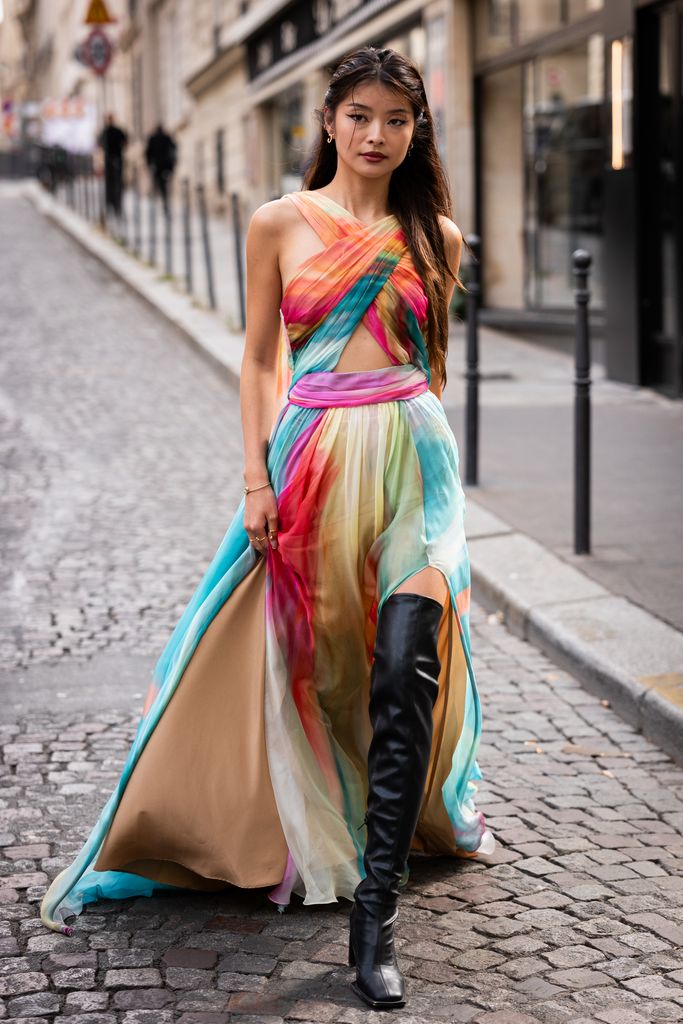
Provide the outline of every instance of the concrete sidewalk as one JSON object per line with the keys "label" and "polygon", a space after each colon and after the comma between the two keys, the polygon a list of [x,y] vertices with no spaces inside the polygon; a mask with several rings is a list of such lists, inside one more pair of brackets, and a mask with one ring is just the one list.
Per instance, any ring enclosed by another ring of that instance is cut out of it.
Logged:
{"label": "concrete sidewalk", "polygon": [[[683,529],[679,508],[683,477],[683,406],[649,391],[607,381],[599,365],[593,372],[593,555],[577,557],[572,554],[572,360],[566,355],[489,330],[481,330],[481,418],[480,487],[467,487],[466,528],[471,558],[474,595],[516,633],[539,646],[679,762],[683,763]],[[21,187],[37,206],[161,313],[238,385],[243,345],[243,335],[227,332],[223,318],[202,308],[156,269],[146,266],[31,183]],[[449,345],[449,381],[442,398],[464,459],[464,334],[462,325],[456,325]]]}

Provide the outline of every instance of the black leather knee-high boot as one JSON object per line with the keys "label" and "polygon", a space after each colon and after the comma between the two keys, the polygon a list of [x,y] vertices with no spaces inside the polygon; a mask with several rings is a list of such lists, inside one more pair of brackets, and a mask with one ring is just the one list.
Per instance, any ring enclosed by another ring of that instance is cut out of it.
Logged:
{"label": "black leather knee-high boot", "polygon": [[378,621],[371,678],[369,713],[374,732],[368,754],[367,840],[364,857],[365,877],[356,888],[350,920],[349,964],[356,967],[356,978],[350,987],[372,1008],[391,1008],[405,1005],[404,984],[396,960],[393,939],[399,889],[422,802],[432,740],[434,703],[438,694],[440,663],[437,651],[438,630],[443,608],[438,600],[419,594],[403,592],[392,594],[383,604]]}

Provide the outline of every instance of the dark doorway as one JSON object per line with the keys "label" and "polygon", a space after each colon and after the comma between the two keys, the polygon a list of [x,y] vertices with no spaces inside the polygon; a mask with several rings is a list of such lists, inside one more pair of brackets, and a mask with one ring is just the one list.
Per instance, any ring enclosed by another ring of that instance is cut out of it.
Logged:
{"label": "dark doorway", "polygon": [[683,0],[675,0],[664,5],[642,9],[639,13],[636,63],[638,110],[638,150],[639,154],[638,203],[641,246],[641,353],[642,383],[673,397],[683,397],[683,199],[681,189],[683,172]]}

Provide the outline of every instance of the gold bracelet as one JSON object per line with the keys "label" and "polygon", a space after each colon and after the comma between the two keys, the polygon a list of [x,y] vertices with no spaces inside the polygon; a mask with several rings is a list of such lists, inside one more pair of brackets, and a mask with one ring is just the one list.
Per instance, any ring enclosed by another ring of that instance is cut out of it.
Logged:
{"label": "gold bracelet", "polygon": [[245,495],[252,491],[260,489],[264,487],[270,486],[270,481],[265,483],[254,487],[252,487],[245,485],[243,489]]}

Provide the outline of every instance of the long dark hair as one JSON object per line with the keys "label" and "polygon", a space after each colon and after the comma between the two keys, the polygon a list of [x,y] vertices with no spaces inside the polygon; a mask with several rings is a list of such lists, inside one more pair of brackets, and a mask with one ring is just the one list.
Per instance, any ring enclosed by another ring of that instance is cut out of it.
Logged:
{"label": "long dark hair", "polygon": [[394,50],[363,46],[347,54],[334,66],[321,108],[314,110],[320,124],[320,135],[310,156],[302,185],[303,189],[320,189],[333,179],[337,166],[337,144],[326,145],[325,106],[333,113],[354,87],[369,80],[393,89],[411,104],[416,119],[412,150],[392,174],[389,187],[388,205],[403,229],[417,271],[421,276],[428,300],[426,340],[431,365],[441,377],[442,387],[446,382],[446,359],[448,340],[447,275],[464,291],[468,290],[458,276],[454,276],[447,264],[439,214],[452,218],[452,208],[449,184],[436,147],[434,127],[420,71],[410,59]]}

